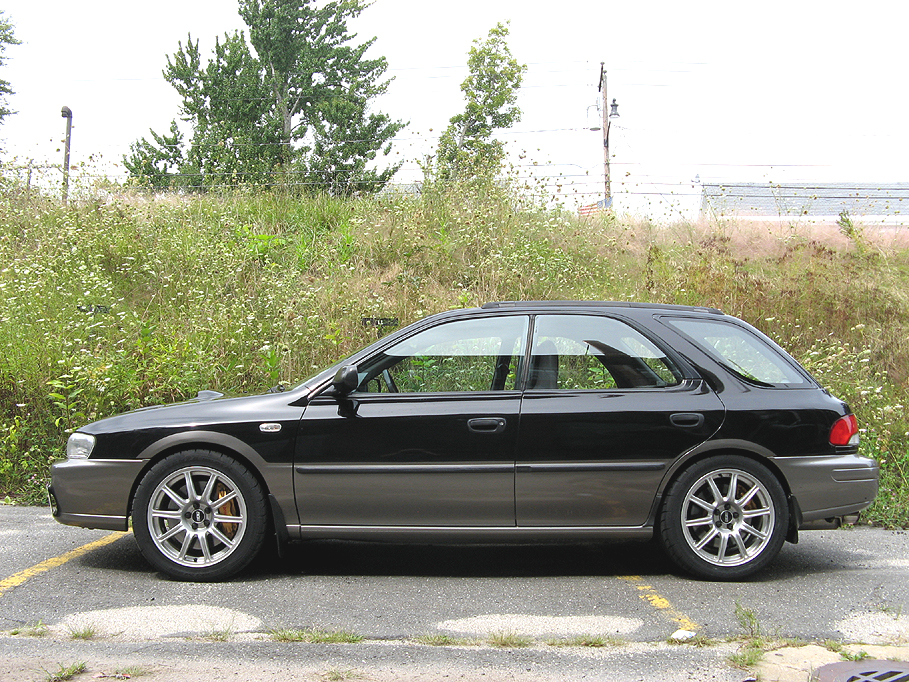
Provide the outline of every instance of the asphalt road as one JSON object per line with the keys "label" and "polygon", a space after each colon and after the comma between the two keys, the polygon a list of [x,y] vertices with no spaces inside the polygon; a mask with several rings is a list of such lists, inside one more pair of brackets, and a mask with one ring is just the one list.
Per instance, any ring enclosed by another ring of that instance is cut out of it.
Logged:
{"label": "asphalt road", "polygon": [[[219,584],[178,583],[155,573],[143,560],[130,534],[79,554],[72,551],[112,534],[61,526],[42,508],[0,507],[0,662],[0,680],[46,679],[43,671],[78,660],[90,660],[92,675],[132,664],[146,668],[149,682],[211,678],[309,680],[346,675],[370,680],[437,679],[508,679],[711,680],[739,682],[749,676],[726,663],[734,643],[702,648],[664,643],[681,626],[717,640],[742,633],[739,616],[747,609],[765,633],[817,641],[897,642],[909,639],[909,533],[867,529],[804,532],[798,545],[787,545],[770,569],[746,583],[716,583],[693,580],[678,573],[653,543],[555,546],[411,546],[319,541],[293,546],[284,558],[266,557],[233,581]],[[279,644],[262,635],[275,627],[350,631],[366,638],[359,644]],[[505,631],[532,638],[531,647],[502,649],[485,646],[434,647],[416,644],[413,638],[435,634],[477,639]],[[627,644],[600,649],[549,646],[544,642],[582,634],[612,636]],[[87,627],[95,636],[87,642],[72,637]],[[40,622],[44,636],[28,636]]]}

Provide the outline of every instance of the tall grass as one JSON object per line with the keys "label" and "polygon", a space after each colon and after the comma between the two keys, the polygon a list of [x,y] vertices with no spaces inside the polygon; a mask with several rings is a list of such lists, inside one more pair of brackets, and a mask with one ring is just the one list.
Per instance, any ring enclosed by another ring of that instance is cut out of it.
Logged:
{"label": "tall grass", "polygon": [[29,200],[12,191],[0,192],[0,487],[0,494],[26,502],[40,500],[49,462],[61,454],[67,430],[118,411],[195,396],[200,389],[255,393],[280,382],[291,384],[375,338],[381,332],[360,322],[365,317],[398,318],[403,325],[432,312],[494,300],[555,298],[651,301],[715,306],[757,325],[798,357],[831,391],[851,403],[866,430],[863,448],[883,460],[884,489],[871,517],[892,526],[909,526],[909,419],[906,412],[909,366],[909,247],[877,243],[873,234],[857,233],[862,240],[789,226],[777,231],[741,224],[654,224],[607,218],[592,220],[516,202],[512,195],[494,189],[353,200],[268,194],[145,197],[124,195],[65,207],[48,200]]}

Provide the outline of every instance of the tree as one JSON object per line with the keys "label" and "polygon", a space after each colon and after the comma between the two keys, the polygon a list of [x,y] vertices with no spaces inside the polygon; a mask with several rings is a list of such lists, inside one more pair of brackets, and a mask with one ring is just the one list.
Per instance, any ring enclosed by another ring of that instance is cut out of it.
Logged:
{"label": "tree", "polygon": [[504,159],[504,143],[491,137],[495,130],[509,128],[519,121],[523,112],[515,103],[527,66],[518,63],[513,57],[505,40],[509,32],[507,24],[498,23],[489,32],[485,40],[474,40],[468,59],[469,74],[460,87],[467,100],[465,110],[450,119],[450,124],[441,136],[436,161],[436,174],[440,180],[483,178],[491,178],[498,172]]}
{"label": "tree", "polygon": [[347,33],[346,21],[359,15],[365,7],[359,0],[339,0],[319,6],[312,0],[240,0],[240,14],[249,27],[249,44],[241,31],[216,42],[214,56],[203,66],[198,41],[187,40],[168,60],[164,75],[182,97],[181,118],[192,126],[192,136],[185,151],[174,122],[169,137],[152,132],[153,142],[143,139],[131,145],[131,155],[123,160],[132,176],[154,185],[217,186],[228,184],[266,184],[291,178],[309,189],[340,194],[375,191],[388,181],[401,164],[377,172],[365,167],[381,153],[388,155],[392,138],[405,124],[369,110],[373,99],[387,90],[388,82],[382,80],[388,64],[384,58],[366,59],[363,55],[376,39],[354,46],[355,35]]}
{"label": "tree", "polygon": [[[8,58],[6,55],[6,47],[9,45],[17,45],[22,42],[14,36],[14,28],[10,20],[4,16],[4,12],[0,9],[0,67],[3,66]],[[8,116],[14,113],[9,107],[7,101],[7,97],[14,94],[10,84],[7,80],[0,79],[0,124]]]}

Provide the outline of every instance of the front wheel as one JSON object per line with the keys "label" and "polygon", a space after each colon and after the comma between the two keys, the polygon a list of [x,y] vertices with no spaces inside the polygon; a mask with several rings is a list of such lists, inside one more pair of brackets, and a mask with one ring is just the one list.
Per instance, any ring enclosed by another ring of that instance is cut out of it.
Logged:
{"label": "front wheel", "polygon": [[192,581],[214,581],[226,579],[244,568],[258,553],[264,540],[267,508],[262,487],[246,467],[221,453],[193,449],[170,456],[155,464],[145,475],[138,486],[133,507],[133,524],[135,537],[143,555],[157,569],[176,579]]}
{"label": "front wheel", "polygon": [[738,580],[761,570],[778,554],[785,539],[789,522],[789,513],[784,490],[772,472],[759,462],[737,455],[714,457],[700,461],[684,471],[669,487],[660,517],[660,536],[667,553],[682,568],[699,577],[714,580]]}

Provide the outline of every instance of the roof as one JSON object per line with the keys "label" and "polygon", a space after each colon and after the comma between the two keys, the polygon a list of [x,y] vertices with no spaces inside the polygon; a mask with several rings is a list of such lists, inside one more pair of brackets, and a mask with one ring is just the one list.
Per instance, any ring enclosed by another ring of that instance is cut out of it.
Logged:
{"label": "roof", "polygon": [[854,217],[890,217],[901,216],[909,223],[909,183],[732,183],[714,184],[704,183],[702,189],[700,213],[723,217],[742,216],[804,217],[828,218],[835,220],[843,211]]}

